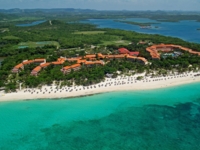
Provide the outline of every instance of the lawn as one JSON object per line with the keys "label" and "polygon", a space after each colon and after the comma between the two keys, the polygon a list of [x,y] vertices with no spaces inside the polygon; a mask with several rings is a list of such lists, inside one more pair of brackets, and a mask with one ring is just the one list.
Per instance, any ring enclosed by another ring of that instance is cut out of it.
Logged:
{"label": "lawn", "polygon": [[37,42],[22,42],[20,43],[15,47],[19,48],[34,47],[42,47],[46,45],[56,45],[54,46],[59,47],[60,46],[58,42],[54,41],[41,41]]}
{"label": "lawn", "polygon": [[[130,41],[124,40],[123,41],[121,36],[112,36],[110,40],[108,41],[109,40],[104,41],[103,40],[101,44],[98,44],[98,46],[105,45],[105,46],[108,45],[129,45]],[[87,35],[96,34],[103,34],[106,32],[104,31],[83,31],[77,32],[79,31],[73,33],[76,34],[83,34]]]}
{"label": "lawn", "polygon": [[109,45],[130,45],[128,44],[132,42],[125,40],[116,40],[112,41],[103,41],[103,43],[98,45],[106,45],[104,46]]}
{"label": "lawn", "polygon": [[89,35],[94,34],[104,34],[106,32],[104,31],[83,31],[77,32],[79,31],[73,33],[76,34],[85,34]]}
{"label": "lawn", "polygon": [[10,35],[12,36],[10,36],[6,36],[2,37],[2,39],[7,40],[16,40],[21,39],[15,36]]}

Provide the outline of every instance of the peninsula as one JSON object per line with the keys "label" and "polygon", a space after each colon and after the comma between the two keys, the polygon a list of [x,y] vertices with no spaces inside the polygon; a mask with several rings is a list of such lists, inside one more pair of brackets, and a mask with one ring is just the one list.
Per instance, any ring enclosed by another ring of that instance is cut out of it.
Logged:
{"label": "peninsula", "polygon": [[[66,85],[62,85],[63,81],[58,84],[54,83],[51,85],[44,85],[38,88],[21,88],[16,90],[16,92],[8,93],[1,92],[1,101],[15,100],[45,98],[63,98],[89,95],[99,93],[115,91],[128,90],[139,90],[160,88],[164,88],[177,85],[194,82],[200,82],[200,71],[194,72],[178,73],[170,73],[165,76],[160,75],[155,77],[147,75],[147,73],[133,73],[133,70],[129,70],[127,74],[124,75],[120,74],[113,78],[113,74],[107,74],[107,77],[102,81],[98,83],[85,86],[81,85],[77,85],[73,82],[70,86]],[[71,72],[80,70],[82,65],[90,68],[98,65],[102,66],[115,59],[122,61],[123,59],[129,61],[134,62],[138,61],[143,65],[148,65],[148,61],[144,58],[140,57],[132,56],[129,55],[132,54],[139,55],[139,52],[131,52],[125,48],[121,48],[117,51],[121,54],[115,55],[103,55],[99,53],[91,55],[86,55],[83,57],[66,58],[62,57],[58,58],[56,62],[46,62],[46,59],[42,59],[26,60],[19,64],[15,66],[12,70],[13,73],[20,73],[25,67],[25,65],[29,65],[32,63],[41,63],[37,66],[31,71],[31,75],[38,76],[39,71],[51,65],[63,65],[65,61],[76,63],[69,66],[62,67],[61,71],[65,74],[70,74]],[[196,52],[188,48],[183,47],[178,45],[166,44],[162,44],[158,45],[153,45],[145,49],[148,51],[153,59],[160,59],[160,55],[159,52],[163,52],[168,53],[174,51],[173,48],[179,48],[179,50],[186,51],[194,55],[200,55],[200,52]],[[102,60],[96,60],[100,58]],[[108,62],[104,61],[107,60]]]}
{"label": "peninsula", "polygon": [[[129,21],[119,20],[115,20],[115,21],[129,24],[134,25],[140,26],[142,28],[151,28],[151,26],[155,24],[159,24],[160,23],[156,23],[152,22],[153,23],[150,22],[146,23],[142,23]],[[157,26],[157,28],[158,28],[158,27]]]}
{"label": "peninsula", "polygon": [[88,95],[98,93],[123,90],[139,90],[159,88],[163,88],[176,85],[200,81],[199,75],[200,53],[200,44],[190,43],[177,38],[167,37],[159,35],[152,35],[114,29],[99,29],[92,25],[75,23],[66,23],[59,20],[51,20],[51,24],[47,21],[35,26],[31,26],[27,28],[23,27],[10,27],[8,32],[3,32],[1,40],[3,47],[0,51],[1,57],[5,57],[1,64],[0,73],[0,101],[45,98],[52,98],[71,97]]}

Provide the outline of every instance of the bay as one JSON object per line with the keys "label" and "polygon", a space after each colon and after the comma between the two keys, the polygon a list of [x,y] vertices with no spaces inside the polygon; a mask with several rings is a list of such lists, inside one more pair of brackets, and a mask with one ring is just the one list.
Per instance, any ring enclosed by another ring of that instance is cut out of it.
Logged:
{"label": "bay", "polygon": [[200,43],[200,31],[198,30],[197,30],[200,26],[200,22],[198,22],[194,20],[185,20],[177,22],[168,22],[158,21],[146,18],[127,18],[129,19],[124,19],[121,21],[129,21],[141,23],[158,23],[156,24],[152,24],[152,28],[148,29],[143,29],[138,26],[139,25],[135,25],[119,22],[117,20],[111,19],[90,19],[82,21],[80,22],[84,23],[88,23],[97,25],[97,27],[102,28],[109,28],[126,30],[131,31],[135,31],[141,33],[154,34],[158,34],[166,36],[170,36],[180,38],[186,41],[198,43]]}
{"label": "bay", "polygon": [[[111,149],[146,149],[153,150],[158,149],[175,150],[179,149],[183,150],[194,149],[198,149],[200,145],[200,141],[198,137],[200,132],[200,83],[195,83],[184,85],[161,89],[138,91],[129,91],[106,93],[83,97],[64,99],[55,99],[9,102],[4,102],[0,103],[0,149],[11,150],[24,150],[29,149],[36,150],[74,149],[78,150],[87,149],[107,150]],[[152,29],[142,29],[138,26],[125,23],[118,22],[112,19],[91,19],[80,22],[95,24],[100,28],[113,28],[134,31],[142,33],[155,34],[177,37],[187,41],[200,43],[200,32],[196,30],[200,25],[200,23],[195,21],[163,22],[142,18],[130,18],[124,20],[144,23],[149,22],[160,23],[158,24],[152,24]]]}

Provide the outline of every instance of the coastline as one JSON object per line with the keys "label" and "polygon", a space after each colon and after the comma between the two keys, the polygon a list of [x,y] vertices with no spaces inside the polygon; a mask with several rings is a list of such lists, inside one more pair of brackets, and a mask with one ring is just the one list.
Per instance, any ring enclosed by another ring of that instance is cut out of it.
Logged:
{"label": "coastline", "polygon": [[142,80],[136,80],[137,77],[143,75],[144,77],[144,74],[139,74],[131,76],[117,76],[119,77],[113,79],[111,78],[106,78],[106,80],[100,83],[93,85],[84,87],[82,86],[78,86],[68,87],[66,86],[59,89],[56,88],[56,86],[44,86],[40,89],[23,89],[19,91],[10,93],[5,93],[1,91],[0,94],[0,102],[12,101],[40,99],[55,99],[68,98],[79,97],[88,96],[96,94],[111,92],[124,91],[152,90],[161,88],[165,88],[187,84],[198,82],[200,82],[200,72],[189,72],[191,73],[186,73],[177,75],[162,77],[157,77],[153,78],[149,77],[146,77]]}

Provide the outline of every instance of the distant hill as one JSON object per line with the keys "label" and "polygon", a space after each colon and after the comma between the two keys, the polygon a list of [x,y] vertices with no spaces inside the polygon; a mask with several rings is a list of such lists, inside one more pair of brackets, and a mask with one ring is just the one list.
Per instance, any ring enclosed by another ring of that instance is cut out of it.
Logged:
{"label": "distant hill", "polygon": [[183,15],[184,13],[184,15],[188,14],[191,15],[195,15],[193,14],[198,15],[196,14],[200,15],[200,11],[165,11],[161,10],[153,11],[149,10],[143,11],[138,11],[122,10],[100,10],[88,9],[84,9],[68,8],[60,8],[44,9],[40,8],[32,9],[24,9],[14,8],[12,9],[0,9],[0,13],[21,13],[32,12],[36,12],[40,11],[48,13],[51,12],[135,12],[140,13],[138,12],[142,13],[147,12],[153,14],[172,14],[181,15],[179,14]]}
{"label": "distant hill", "polygon": [[14,9],[6,9],[8,10],[4,9],[0,9],[0,13],[13,13],[11,14],[20,13],[28,13],[39,12],[48,13],[57,12],[55,13],[64,12],[94,12],[98,10],[86,9],[81,9],[67,8],[63,8],[47,9],[22,9],[16,8]]}
{"label": "distant hill", "polygon": [[4,21],[15,18],[16,16],[17,15],[10,14],[0,13],[0,21]]}
{"label": "distant hill", "polygon": [[66,22],[72,21],[76,21],[88,19],[110,19],[131,18],[147,18],[155,20],[176,22],[182,20],[195,20],[200,21],[200,11],[165,11],[161,10],[153,11],[149,10],[145,11],[141,11],[119,10],[101,10],[85,9],[65,8],[43,9],[24,9],[15,8],[11,9],[0,9],[0,21],[6,20],[19,21],[24,22],[22,21],[45,20],[53,20],[58,19],[68,21]]}

